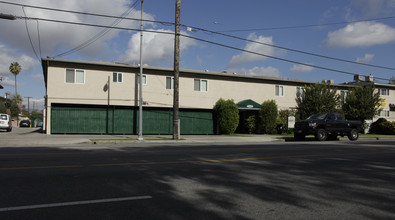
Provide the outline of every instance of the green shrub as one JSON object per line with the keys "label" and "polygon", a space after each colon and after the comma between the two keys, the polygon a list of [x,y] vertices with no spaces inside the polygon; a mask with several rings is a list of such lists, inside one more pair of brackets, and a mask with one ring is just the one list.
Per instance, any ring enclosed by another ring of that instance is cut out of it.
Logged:
{"label": "green shrub", "polygon": [[216,115],[218,125],[220,134],[233,134],[235,130],[236,130],[239,123],[239,113],[237,105],[235,104],[233,100],[225,100],[221,98],[216,103],[214,107],[214,111]]}
{"label": "green shrub", "polygon": [[246,118],[245,122],[245,126],[247,129],[249,133],[251,133],[255,131],[256,127],[256,116],[254,115],[249,116],[248,118]]}
{"label": "green shrub", "polygon": [[392,122],[387,121],[380,123],[380,127],[381,125],[383,132],[384,130],[384,134],[389,135],[394,135],[395,133],[395,122]]}
{"label": "green shrub", "polygon": [[388,121],[384,118],[380,118],[374,122],[370,125],[369,133],[376,134],[384,134],[385,132],[384,126],[383,128],[381,124],[384,122],[386,122]]}
{"label": "green shrub", "polygon": [[259,112],[260,118],[260,123],[262,133],[273,134],[276,132],[276,129],[278,114],[277,104],[276,104],[275,100],[269,100],[262,103],[262,106]]}

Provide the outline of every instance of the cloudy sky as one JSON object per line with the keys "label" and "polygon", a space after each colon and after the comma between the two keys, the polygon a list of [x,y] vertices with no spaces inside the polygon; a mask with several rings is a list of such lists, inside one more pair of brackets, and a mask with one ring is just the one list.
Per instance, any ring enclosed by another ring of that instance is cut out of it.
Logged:
{"label": "cloudy sky", "polygon": [[[185,37],[181,37],[181,68],[203,70],[235,72],[239,74],[247,74],[314,81],[333,80],[337,83],[352,81],[353,75],[320,69],[320,67],[351,73],[356,73],[388,79],[395,76],[395,55],[395,0],[256,0],[238,1],[228,0],[202,1],[181,1],[181,23],[190,27],[196,27],[239,37],[246,40],[236,39],[202,31],[195,28],[182,27],[182,34],[189,36],[241,49],[237,50]],[[5,88],[0,91],[2,97],[7,92],[13,94],[15,81],[8,69],[11,62],[18,61],[22,66],[22,72],[17,76],[18,90],[22,97],[34,97],[30,100],[42,103],[45,92],[40,58],[49,56],[57,59],[111,61],[134,64],[139,64],[139,33],[132,30],[108,29],[43,21],[18,19],[14,21],[0,19],[0,76],[4,79],[1,83]],[[140,0],[71,0],[65,1],[43,0],[0,0],[0,13],[28,17],[104,25],[135,29],[139,29],[139,23],[132,20],[123,20],[32,8],[28,5],[83,12],[139,18],[141,7]],[[145,23],[144,29],[152,31],[144,33],[144,64],[154,66],[173,67],[173,26],[159,23]],[[174,22],[175,0],[144,0],[144,18],[157,21]],[[301,51],[362,64],[368,64],[389,68],[377,68],[313,56],[295,51]],[[9,2],[27,5],[24,7],[4,3]],[[266,55],[261,56],[246,51]],[[380,79],[380,83],[388,83]],[[275,45],[279,47],[266,46]]]}

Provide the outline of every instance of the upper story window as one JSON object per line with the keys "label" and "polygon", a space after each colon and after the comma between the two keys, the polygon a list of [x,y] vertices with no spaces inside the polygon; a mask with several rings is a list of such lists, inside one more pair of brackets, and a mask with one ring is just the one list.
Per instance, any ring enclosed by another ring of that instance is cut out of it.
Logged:
{"label": "upper story window", "polygon": [[284,96],[284,87],[281,85],[276,85],[275,88],[275,96],[282,96],[280,97]]}
{"label": "upper story window", "polygon": [[123,73],[117,72],[113,72],[113,82],[118,83],[122,83],[123,81]]}
{"label": "upper story window", "polygon": [[66,83],[83,84],[85,83],[85,72],[84,70],[72,69],[66,69]]}
{"label": "upper story window", "polygon": [[208,80],[202,79],[194,79],[194,91],[200,91],[207,92],[208,90]]}
{"label": "upper story window", "polygon": [[147,75],[144,75],[143,73],[143,85],[147,85]]}
{"label": "upper story window", "polygon": [[296,97],[299,98],[302,96],[303,92],[303,87],[296,87]]}
{"label": "upper story window", "polygon": [[166,77],[166,89],[172,89],[170,90],[174,89],[174,77],[168,77],[170,76]]}
{"label": "upper story window", "polygon": [[340,97],[342,102],[345,102],[346,100],[346,98],[348,94],[348,90],[341,90],[340,93]]}
{"label": "upper story window", "polygon": [[[142,80],[143,82],[142,81],[143,85],[147,85],[147,75],[143,74]],[[140,81],[140,74],[137,74],[137,79],[136,79],[139,85]]]}
{"label": "upper story window", "polygon": [[381,110],[379,114],[381,118],[382,117],[390,117],[390,111],[386,110]]}
{"label": "upper story window", "polygon": [[380,95],[383,96],[389,96],[389,89],[381,88],[378,89]]}

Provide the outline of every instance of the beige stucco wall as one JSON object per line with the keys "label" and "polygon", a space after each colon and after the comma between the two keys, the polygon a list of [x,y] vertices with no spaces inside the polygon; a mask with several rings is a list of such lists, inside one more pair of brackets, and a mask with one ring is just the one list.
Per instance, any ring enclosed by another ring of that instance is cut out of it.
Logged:
{"label": "beige stucco wall", "polygon": [[[380,98],[382,98],[384,101],[380,107],[384,110],[390,111],[390,113],[389,112],[389,117],[377,116],[373,119],[376,120],[381,117],[382,117],[390,121],[395,121],[395,111],[391,111],[389,105],[391,104],[395,104],[395,90],[391,89],[389,91],[389,95],[388,96],[384,95],[381,95]],[[377,92],[377,89],[376,90]]]}
{"label": "beige stucco wall", "polygon": [[110,105],[134,105],[135,87],[135,74],[129,73],[123,73],[123,83],[116,83],[112,82],[112,72],[107,71],[85,70],[85,83],[82,84],[66,83],[66,68],[50,67],[48,71],[49,72],[47,80],[47,95],[50,102],[61,103],[86,104],[106,105],[108,101],[108,91],[104,89],[107,83],[109,76],[110,78]]}
{"label": "beige stucco wall", "polygon": [[[285,109],[296,106],[295,97],[296,99],[296,86],[283,85],[284,88],[284,96],[282,97],[275,96],[275,85],[281,85],[283,84],[270,84],[236,81],[226,81],[218,79],[200,78],[195,79],[204,79],[208,81],[208,91],[194,91],[194,78],[180,77],[180,108],[199,108],[212,109],[218,99],[233,99],[236,103],[247,99],[251,99],[261,104],[263,102],[267,100],[274,99],[280,109]],[[148,106],[164,106],[171,107],[173,104],[173,90],[166,89],[166,76],[148,75],[147,78],[147,85],[144,86],[143,95],[144,101],[148,103]]]}
{"label": "beige stucco wall", "polygon": [[123,83],[114,83],[112,76],[113,72],[93,70],[85,69],[85,82],[82,84],[66,83],[66,68],[54,67],[48,67],[47,84],[47,121],[48,121],[46,130],[48,134],[51,130],[50,126],[51,108],[53,103],[81,104],[94,105],[108,105],[108,90],[104,90],[109,78],[110,75],[110,105],[131,106],[135,104],[135,73],[123,73]]}
{"label": "beige stucco wall", "polygon": [[[135,80],[136,74],[123,72],[123,83],[114,83],[112,80],[112,72],[107,71],[89,70],[85,70],[85,83],[81,84],[65,83],[66,68],[50,67],[48,73],[47,93],[49,103],[91,104],[94,105],[107,105],[108,101],[108,92],[104,88],[110,75],[110,105],[119,105],[134,106],[136,101]],[[219,98],[228,99],[233,99],[236,103],[248,99],[261,103],[267,100],[274,99],[280,108],[288,108],[296,106],[296,85],[269,84],[253,82],[233,81],[225,81],[220,79],[198,78],[208,80],[208,91],[194,91],[194,77],[180,77],[180,108],[199,108],[212,109],[214,105]],[[160,107],[171,107],[173,104],[173,90],[166,89],[166,75],[147,75],[147,84],[143,86],[143,98],[145,106]],[[275,96],[275,85],[282,85],[284,89],[284,96]]]}
{"label": "beige stucco wall", "polygon": [[[180,108],[195,108],[212,109],[217,100],[221,98],[226,99],[232,99],[237,103],[247,99],[251,99],[260,104],[267,100],[275,100],[279,109],[287,109],[296,107],[296,88],[304,83],[290,82],[285,82],[269,80],[265,81],[230,77],[218,77],[214,75],[196,75],[183,74],[180,78]],[[103,90],[110,76],[110,105],[125,106],[137,106],[137,99],[136,78],[138,73],[135,69],[128,72],[123,72],[123,83],[114,83],[112,69],[100,70],[85,69],[85,82],[81,84],[66,83],[66,68],[60,67],[48,67],[47,80],[47,109],[46,113],[47,117],[47,133],[50,133],[50,127],[51,107],[53,103],[104,105],[108,105],[108,91]],[[148,70],[144,73],[146,73],[147,84],[143,86],[143,96],[144,106],[155,107],[173,107],[173,90],[166,89],[166,76],[171,73],[161,73],[155,74]],[[194,79],[199,77],[208,81],[208,92],[194,91]],[[389,110],[389,104],[395,104],[395,90],[390,88],[390,95],[383,97],[387,100],[384,109]],[[284,96],[275,96],[275,85],[281,85],[284,89]],[[395,113],[393,110],[387,120],[395,121]]]}

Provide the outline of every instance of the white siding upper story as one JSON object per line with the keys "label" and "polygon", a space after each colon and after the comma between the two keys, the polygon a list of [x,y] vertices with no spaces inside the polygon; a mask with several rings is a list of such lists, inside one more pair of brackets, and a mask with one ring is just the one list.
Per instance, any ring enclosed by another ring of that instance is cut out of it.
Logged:
{"label": "white siding upper story", "polygon": [[[138,95],[139,67],[131,65],[97,62],[68,61],[43,59],[44,76],[47,90],[47,113],[50,114],[51,103],[74,104],[103,105],[137,106]],[[237,103],[247,99],[251,99],[258,103],[262,103],[267,100],[275,100],[280,109],[296,108],[296,97],[301,95],[303,86],[312,82],[263,77],[244,76],[231,74],[200,71],[184,70],[180,74],[179,84],[180,92],[180,108],[212,109],[219,98],[232,99]],[[145,107],[173,107],[173,92],[174,84],[171,70],[164,68],[145,67],[143,77],[143,101]],[[381,84],[377,87],[383,99],[381,116],[395,122],[395,109],[389,106],[395,104],[395,87],[389,87]],[[339,86],[339,93],[344,99],[347,94],[349,86]]]}

